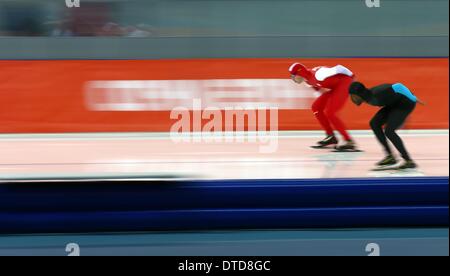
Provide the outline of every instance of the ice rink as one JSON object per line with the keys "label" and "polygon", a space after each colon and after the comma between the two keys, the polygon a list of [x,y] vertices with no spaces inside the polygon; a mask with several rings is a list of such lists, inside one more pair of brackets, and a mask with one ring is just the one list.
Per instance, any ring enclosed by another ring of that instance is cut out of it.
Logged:
{"label": "ice rink", "polygon": [[[367,131],[354,131],[353,133],[359,147],[364,152],[354,153],[335,153],[325,149],[319,150],[308,147],[323,137],[320,132],[281,132],[275,137],[271,137],[272,152],[261,151],[268,144],[268,140],[264,141],[253,134],[243,137],[236,134],[231,141],[215,141],[198,139],[198,134],[183,142],[176,142],[166,133],[76,134],[0,135],[0,180],[41,179],[112,179],[123,178],[170,179],[286,179],[406,176],[449,176],[449,139],[448,130],[405,130],[400,132],[409,151],[419,166],[417,170],[398,172],[372,172],[375,163],[383,157],[383,152],[372,134]],[[243,141],[237,141],[237,137],[244,138]]]}

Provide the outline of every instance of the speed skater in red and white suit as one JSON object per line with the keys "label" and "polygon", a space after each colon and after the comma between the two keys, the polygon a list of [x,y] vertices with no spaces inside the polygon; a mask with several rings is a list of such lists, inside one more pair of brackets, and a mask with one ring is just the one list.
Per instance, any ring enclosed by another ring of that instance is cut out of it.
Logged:
{"label": "speed skater in red and white suit", "polygon": [[[318,142],[318,145],[314,148],[321,148],[331,146],[335,146],[340,150],[355,150],[356,146],[353,140],[347,131],[344,122],[338,117],[338,113],[344,106],[349,96],[348,90],[354,79],[354,74],[348,69],[341,65],[330,67],[321,66],[310,69],[299,63],[295,63],[290,66],[289,70],[292,80],[299,84],[305,82],[317,91],[322,92],[321,96],[316,99],[312,106],[312,110],[322,127],[326,131],[327,137],[323,140]],[[342,136],[346,143],[337,147],[338,140],[334,134],[334,130],[337,130]]]}

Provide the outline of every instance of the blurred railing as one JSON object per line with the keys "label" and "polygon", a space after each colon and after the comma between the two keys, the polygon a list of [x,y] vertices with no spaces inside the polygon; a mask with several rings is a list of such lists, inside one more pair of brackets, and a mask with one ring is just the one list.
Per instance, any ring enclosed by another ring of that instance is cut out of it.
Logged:
{"label": "blurred railing", "polygon": [[82,0],[80,8],[68,8],[64,0],[0,0],[0,59],[55,59],[68,58],[117,59],[233,57],[288,57],[299,56],[306,57],[381,56],[448,56],[448,14],[449,2],[445,0],[381,0],[380,8],[368,8],[364,0],[235,0],[121,0],[102,1]]}
{"label": "blurred railing", "polygon": [[223,0],[136,0],[121,1],[113,0],[106,1],[80,0],[81,6],[77,8],[67,8],[65,0],[21,0],[17,1],[0,0],[0,28],[5,36],[113,36],[136,37],[215,37],[304,36],[448,36],[448,0],[381,0],[381,8],[368,8],[364,0],[239,0],[235,1]]}

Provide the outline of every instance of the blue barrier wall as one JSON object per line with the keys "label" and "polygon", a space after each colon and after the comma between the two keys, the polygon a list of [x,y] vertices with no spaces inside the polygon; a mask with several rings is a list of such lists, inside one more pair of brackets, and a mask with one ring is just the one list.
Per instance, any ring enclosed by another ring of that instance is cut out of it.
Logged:
{"label": "blue barrier wall", "polygon": [[237,229],[271,229],[333,227],[389,227],[412,226],[448,226],[448,177],[418,177],[412,178],[287,180],[209,181],[129,182],[58,183],[6,184],[0,185],[0,232],[7,233],[91,232],[114,231],[190,230]]}

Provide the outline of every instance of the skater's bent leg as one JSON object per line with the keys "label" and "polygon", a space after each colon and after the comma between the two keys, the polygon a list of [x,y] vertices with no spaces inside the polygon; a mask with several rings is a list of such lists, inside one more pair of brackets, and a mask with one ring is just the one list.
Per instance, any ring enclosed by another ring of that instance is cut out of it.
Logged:
{"label": "skater's bent leg", "polygon": [[382,145],[386,155],[392,155],[392,152],[388,144],[385,134],[383,130],[383,126],[387,121],[389,113],[389,108],[384,108],[380,109],[371,120],[370,123],[371,128],[380,144]]}
{"label": "skater's bent leg", "polygon": [[341,134],[346,141],[352,141],[351,137],[346,129],[344,122],[339,118],[338,113],[344,106],[349,96],[348,90],[347,86],[343,85],[343,86],[337,88],[332,91],[330,95],[330,99],[326,109],[325,114],[328,119],[331,123],[334,128]]}
{"label": "skater's bent leg", "polygon": [[337,115],[338,110],[337,110],[334,108],[329,108],[325,113],[328,119],[334,127],[343,137],[346,141],[350,141],[352,140],[351,137],[347,131],[346,128],[345,124],[343,122]]}
{"label": "skater's bent leg", "polygon": [[390,114],[386,126],[385,131],[386,137],[390,140],[401,155],[403,159],[407,161],[411,161],[411,157],[407,151],[402,140],[396,132],[396,130],[400,128],[404,123],[409,114],[411,113],[414,107],[410,108],[394,109]]}
{"label": "skater's bent leg", "polygon": [[396,128],[391,127],[387,127],[385,131],[386,135],[391,142],[392,142],[395,147],[400,153],[403,159],[407,160],[405,161],[410,161],[411,159],[404,145],[402,140],[398,135],[396,132]]}
{"label": "skater's bent leg", "polygon": [[330,95],[329,93],[325,93],[320,96],[320,97],[316,99],[312,106],[312,110],[314,114],[324,130],[325,130],[327,135],[330,136],[334,135],[333,130],[328,119],[325,114],[324,111],[328,101],[329,101]]}

